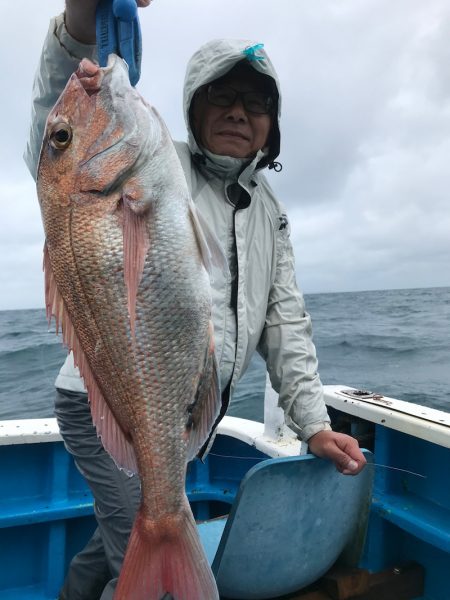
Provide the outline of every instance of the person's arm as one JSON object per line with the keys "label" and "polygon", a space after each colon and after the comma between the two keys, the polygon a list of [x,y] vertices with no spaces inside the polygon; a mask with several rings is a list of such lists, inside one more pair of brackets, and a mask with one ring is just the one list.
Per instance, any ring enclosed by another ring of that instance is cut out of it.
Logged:
{"label": "person's arm", "polygon": [[81,43],[91,45],[96,43],[96,24],[95,17],[97,5],[99,0],[66,0],[65,17],[65,23],[68,33],[76,40]]}
{"label": "person's arm", "polygon": [[296,284],[294,257],[288,229],[278,231],[277,250],[277,267],[275,279],[269,295],[265,327],[259,345],[259,350],[266,360],[268,371],[273,387],[279,394],[279,404],[284,411],[287,425],[303,440],[307,442],[312,452],[317,455],[332,460],[338,470],[346,474],[356,474],[362,469],[366,461],[355,439],[347,435],[331,431],[330,422],[323,396],[323,389],[318,372],[318,365],[315,348],[312,339],[311,319],[305,310],[304,300]]}
{"label": "person's arm", "polygon": [[[95,44],[96,40],[95,18],[96,10],[99,0],[66,0],[65,19],[67,30],[72,37],[82,43],[87,44]],[[152,0],[136,0],[137,7],[145,7],[149,5]]]}

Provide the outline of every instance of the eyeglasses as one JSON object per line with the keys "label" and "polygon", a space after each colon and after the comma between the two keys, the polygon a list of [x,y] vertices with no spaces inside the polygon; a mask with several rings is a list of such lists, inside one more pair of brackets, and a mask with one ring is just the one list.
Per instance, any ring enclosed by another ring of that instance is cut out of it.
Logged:
{"label": "eyeglasses", "polygon": [[229,107],[233,105],[238,98],[241,99],[245,110],[251,113],[260,114],[268,114],[272,112],[274,105],[274,99],[269,93],[260,91],[249,91],[245,92],[237,90],[227,85],[212,83],[207,88],[207,99],[210,104],[223,107]]}

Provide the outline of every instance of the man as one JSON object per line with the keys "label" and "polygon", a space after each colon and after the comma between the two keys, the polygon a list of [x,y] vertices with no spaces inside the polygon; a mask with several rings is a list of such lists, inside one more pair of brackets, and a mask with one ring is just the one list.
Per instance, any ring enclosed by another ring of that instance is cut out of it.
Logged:
{"label": "man", "polygon": [[[230,269],[229,278],[219,274],[213,280],[213,316],[217,354],[220,367],[222,393],[229,397],[256,349],[265,359],[273,385],[280,393],[279,402],[285,413],[286,422],[309,446],[312,452],[333,461],[342,473],[357,474],[366,462],[354,438],[331,431],[311,337],[311,324],[295,282],[294,261],[286,215],[261,172],[266,166],[273,167],[279,152],[280,140],[279,122],[280,96],[276,72],[263,48],[251,42],[216,40],[199,49],[188,64],[184,90],[184,104],[189,143],[175,143],[193,199],[199,212],[209,223],[227,256]],[[117,469],[102,447],[93,428],[83,383],[70,354],[57,379],[56,415],[66,445],[93,491],[98,529],[86,548],[73,561],[60,597],[68,600],[106,600],[112,597],[140,494],[138,477],[129,478]],[[31,173],[35,174],[46,117],[68,79],[83,57],[95,58],[95,0],[67,1],[66,12],[52,21],[44,47],[35,83],[32,126],[25,158]],[[95,74],[97,67],[86,61],[82,65],[86,79]]]}

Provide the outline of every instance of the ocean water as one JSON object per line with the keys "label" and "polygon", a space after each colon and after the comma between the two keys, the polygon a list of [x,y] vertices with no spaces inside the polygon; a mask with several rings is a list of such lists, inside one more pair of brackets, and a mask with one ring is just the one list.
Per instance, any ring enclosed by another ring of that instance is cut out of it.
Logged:
{"label": "ocean water", "polygon": [[[305,295],[306,307],[312,318],[314,339],[319,360],[319,370],[323,383],[357,387],[450,412],[450,288],[413,289]],[[33,418],[53,416],[54,381],[66,354],[60,339],[54,332],[54,324],[48,325],[43,310],[22,310],[18,311],[0,311],[0,419]],[[239,385],[229,409],[231,415],[262,420],[265,379],[265,364],[257,355]]]}

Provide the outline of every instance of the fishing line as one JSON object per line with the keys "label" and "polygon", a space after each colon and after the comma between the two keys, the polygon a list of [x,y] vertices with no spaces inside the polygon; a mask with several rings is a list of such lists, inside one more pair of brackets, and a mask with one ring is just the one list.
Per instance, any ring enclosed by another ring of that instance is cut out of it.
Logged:
{"label": "fishing line", "polygon": [[267,458],[273,458],[271,457],[266,457],[263,458],[259,457],[248,457],[233,455],[226,455],[209,452],[208,455],[210,456],[214,456],[224,458],[232,459],[249,460],[253,460],[260,461],[267,460]]}
{"label": "fishing line", "polygon": [[[366,466],[380,467],[384,468],[398,471],[406,473],[422,478],[426,479],[427,476],[405,469],[378,463],[367,463]],[[209,455],[223,458],[232,459],[247,460],[260,461],[267,460],[267,458],[252,457],[248,457],[233,455],[226,455],[215,453],[210,452]]]}
{"label": "fishing line", "polygon": [[367,466],[380,467],[384,468],[403,472],[422,478],[426,479],[428,477],[425,475],[421,474],[408,470],[400,468],[382,464],[376,463],[367,463],[366,467]]}

